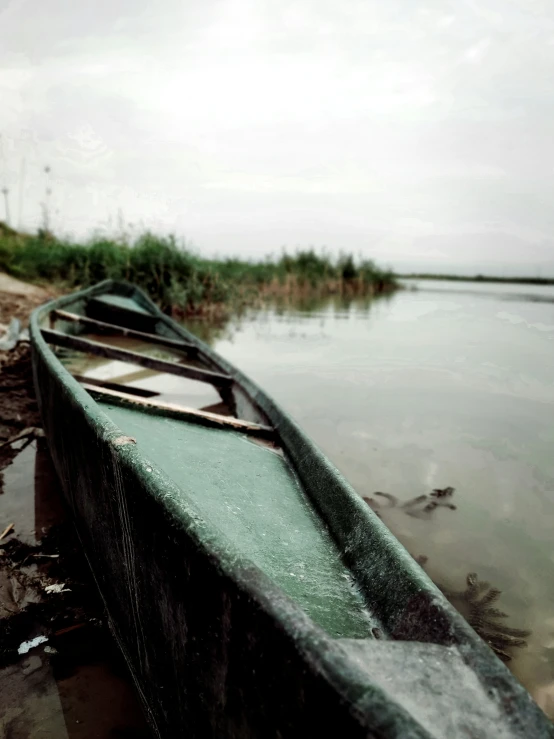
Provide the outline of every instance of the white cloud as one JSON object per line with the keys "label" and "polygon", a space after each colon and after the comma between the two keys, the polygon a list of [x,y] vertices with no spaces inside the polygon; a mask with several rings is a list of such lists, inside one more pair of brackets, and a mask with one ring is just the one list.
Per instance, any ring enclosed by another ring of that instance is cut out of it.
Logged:
{"label": "white cloud", "polygon": [[489,38],[483,39],[478,42],[465,51],[463,56],[464,56],[465,61],[472,63],[478,63],[482,62],[491,43]]}

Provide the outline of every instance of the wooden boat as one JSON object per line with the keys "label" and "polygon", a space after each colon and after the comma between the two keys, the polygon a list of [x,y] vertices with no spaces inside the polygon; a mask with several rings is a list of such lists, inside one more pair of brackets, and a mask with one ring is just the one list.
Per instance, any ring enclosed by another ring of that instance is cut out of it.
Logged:
{"label": "wooden boat", "polygon": [[52,456],[116,637],[131,670],[154,733],[160,737],[300,737],[326,735],[332,730],[349,737],[553,737],[553,728],[524,689],[454,610],[395,538],[287,414],[247,377],[161,311],[135,286],[108,281],[40,307],[30,320],[36,391]]}

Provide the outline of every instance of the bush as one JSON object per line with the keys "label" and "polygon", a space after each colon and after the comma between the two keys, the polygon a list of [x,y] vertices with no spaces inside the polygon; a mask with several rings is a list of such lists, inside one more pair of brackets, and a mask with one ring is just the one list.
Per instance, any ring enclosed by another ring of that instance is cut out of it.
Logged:
{"label": "bush", "polygon": [[322,292],[335,290],[338,282],[356,283],[356,289],[379,291],[395,286],[394,277],[390,272],[381,272],[370,259],[357,264],[352,255],[344,254],[334,261],[329,255],[316,253],[313,249],[298,251],[294,254],[283,253],[276,261],[269,258],[259,262],[230,258],[219,260],[204,259],[177,245],[174,237],[161,237],[147,232],[130,245],[103,238],[95,238],[84,244],[76,244],[56,238],[46,231],[34,236],[18,234],[12,230],[0,229],[0,268],[22,279],[64,283],[69,288],[91,285],[108,278],[128,280],[143,288],[165,311],[176,305],[185,311],[196,312],[204,304],[224,304],[257,296],[264,285],[283,283],[287,277],[294,277],[294,284]]}

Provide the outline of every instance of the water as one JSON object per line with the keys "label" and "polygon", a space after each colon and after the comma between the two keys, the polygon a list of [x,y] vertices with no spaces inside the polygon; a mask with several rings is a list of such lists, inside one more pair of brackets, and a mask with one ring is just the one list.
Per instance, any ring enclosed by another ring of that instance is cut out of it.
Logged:
{"label": "water", "polygon": [[[222,355],[240,367],[286,408],[340,469],[361,495],[374,497],[375,490],[390,493],[402,502],[436,488],[454,487],[456,511],[441,507],[425,518],[410,517],[400,506],[379,509],[384,520],[414,556],[427,556],[426,572],[446,589],[464,590],[468,573],[475,573],[503,592],[493,604],[509,616],[503,620],[510,626],[531,631],[527,647],[513,649],[510,667],[550,717],[554,716],[554,553],[551,543],[554,515],[554,287],[420,281],[417,291],[408,289],[383,300],[344,302],[338,299],[300,304],[277,305],[245,314],[225,328],[201,326],[204,335]],[[199,324],[189,323],[198,334]]]}

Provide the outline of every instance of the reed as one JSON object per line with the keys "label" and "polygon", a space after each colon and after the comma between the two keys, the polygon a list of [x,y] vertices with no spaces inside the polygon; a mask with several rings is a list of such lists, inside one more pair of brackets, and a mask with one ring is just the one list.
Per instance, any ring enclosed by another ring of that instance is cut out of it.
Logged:
{"label": "reed", "polygon": [[85,287],[107,278],[128,280],[140,286],[166,311],[186,315],[201,315],[227,312],[240,305],[251,304],[270,297],[319,295],[373,295],[393,291],[397,286],[393,273],[378,268],[371,260],[356,260],[351,254],[342,254],[337,257],[318,253],[312,249],[282,254],[277,258],[252,261],[235,258],[208,259],[177,243],[174,237],[159,236],[146,232],[130,242],[124,239],[94,238],[85,243],[77,243],[55,237],[46,227],[35,234],[22,234],[0,223],[0,269],[24,280],[58,285],[63,288]]}

